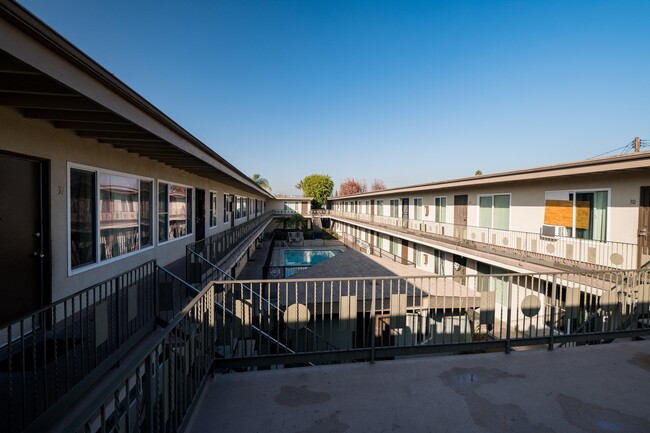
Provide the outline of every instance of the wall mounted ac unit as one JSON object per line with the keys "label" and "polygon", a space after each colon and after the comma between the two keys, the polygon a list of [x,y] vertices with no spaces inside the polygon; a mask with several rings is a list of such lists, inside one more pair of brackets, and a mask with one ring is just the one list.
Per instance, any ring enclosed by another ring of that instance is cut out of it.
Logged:
{"label": "wall mounted ac unit", "polygon": [[547,225],[542,225],[541,232],[541,236],[549,238],[557,238],[563,236],[565,236],[565,227],[563,226]]}

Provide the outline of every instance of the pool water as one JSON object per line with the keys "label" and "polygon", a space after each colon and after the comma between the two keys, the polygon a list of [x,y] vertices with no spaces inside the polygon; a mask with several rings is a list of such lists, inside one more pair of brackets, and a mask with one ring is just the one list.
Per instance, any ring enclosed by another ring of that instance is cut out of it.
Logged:
{"label": "pool water", "polygon": [[284,266],[313,266],[330,258],[341,252],[340,250],[333,249],[331,250],[284,250]]}

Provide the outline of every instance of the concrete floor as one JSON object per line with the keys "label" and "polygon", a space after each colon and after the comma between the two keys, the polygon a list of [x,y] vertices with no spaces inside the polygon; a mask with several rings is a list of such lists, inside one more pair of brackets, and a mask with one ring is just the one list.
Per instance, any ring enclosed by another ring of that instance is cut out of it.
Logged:
{"label": "concrete floor", "polygon": [[516,352],[506,355],[501,353],[404,359],[374,363],[362,363],[239,373],[218,374],[207,383],[186,431],[191,432],[275,433],[414,432],[650,432],[650,341],[617,343],[598,346]]}

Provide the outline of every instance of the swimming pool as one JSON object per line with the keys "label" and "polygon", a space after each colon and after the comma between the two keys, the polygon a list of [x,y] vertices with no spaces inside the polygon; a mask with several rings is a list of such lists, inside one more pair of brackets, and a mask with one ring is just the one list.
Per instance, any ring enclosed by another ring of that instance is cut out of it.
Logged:
{"label": "swimming pool", "polygon": [[328,250],[284,250],[283,263],[284,266],[313,266],[335,256],[337,254],[341,253],[341,250],[335,249]]}

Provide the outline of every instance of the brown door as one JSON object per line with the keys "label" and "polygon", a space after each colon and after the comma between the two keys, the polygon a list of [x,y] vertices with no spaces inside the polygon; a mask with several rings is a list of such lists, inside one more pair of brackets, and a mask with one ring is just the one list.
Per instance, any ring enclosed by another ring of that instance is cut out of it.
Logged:
{"label": "brown door", "polygon": [[454,198],[454,224],[461,226],[467,226],[467,213],[468,195],[455,195]]}
{"label": "brown door", "polygon": [[2,276],[0,280],[0,295],[2,299],[0,306],[0,324],[9,322],[34,311],[50,301],[47,287],[46,271],[49,260],[49,236],[44,218],[47,211],[44,206],[45,196],[48,190],[45,180],[45,163],[14,156],[0,155],[0,231],[2,238],[0,245],[0,261],[2,268]]}
{"label": "brown door", "polygon": [[649,239],[650,235],[650,186],[645,186],[640,189],[639,215],[638,232],[638,267],[640,268],[649,262],[650,262],[650,243]]}
{"label": "brown door", "polygon": [[409,199],[407,198],[403,198],[402,201],[402,225],[404,228],[408,228],[409,210]]}
{"label": "brown door", "polygon": [[304,216],[305,215],[308,213],[308,203],[306,202],[302,202],[301,205],[301,212]]}
{"label": "brown door", "polygon": [[402,244],[401,261],[402,264],[408,264],[409,260],[408,259],[409,255],[408,254],[408,241],[404,240],[402,240]]}

